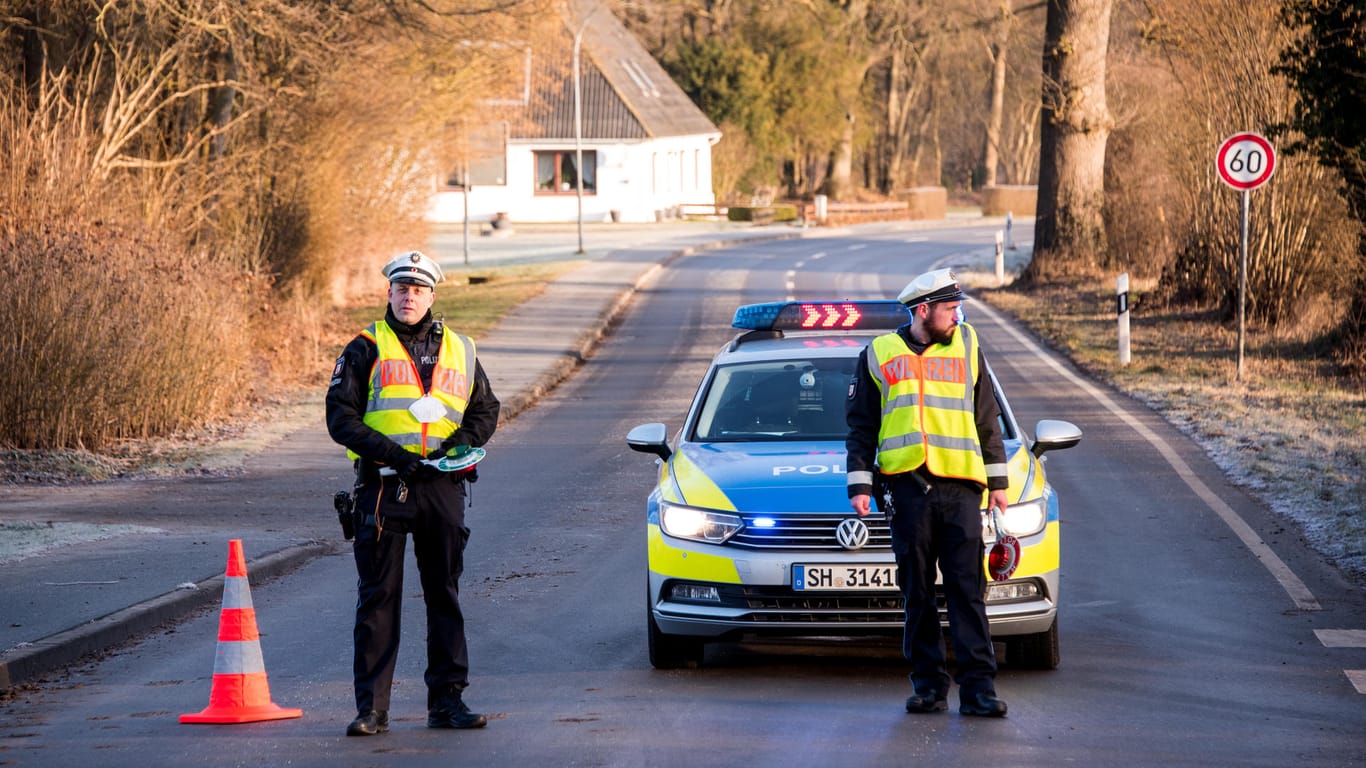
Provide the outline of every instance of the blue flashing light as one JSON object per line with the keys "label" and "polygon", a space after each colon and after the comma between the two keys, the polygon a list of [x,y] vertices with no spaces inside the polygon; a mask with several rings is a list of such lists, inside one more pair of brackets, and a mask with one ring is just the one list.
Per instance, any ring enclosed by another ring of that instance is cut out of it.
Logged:
{"label": "blue flashing light", "polygon": [[768,331],[839,331],[881,329],[892,330],[910,321],[910,313],[900,302],[887,300],[841,301],[777,302],[742,306],[737,309],[732,324],[736,329]]}
{"label": "blue flashing light", "polygon": [[752,525],[758,528],[771,528],[776,525],[776,521],[770,517],[759,517],[752,520]]}
{"label": "blue flashing light", "polygon": [[773,325],[781,311],[788,304],[780,302],[746,305],[739,307],[736,311],[732,324],[734,328],[745,330],[773,330]]}

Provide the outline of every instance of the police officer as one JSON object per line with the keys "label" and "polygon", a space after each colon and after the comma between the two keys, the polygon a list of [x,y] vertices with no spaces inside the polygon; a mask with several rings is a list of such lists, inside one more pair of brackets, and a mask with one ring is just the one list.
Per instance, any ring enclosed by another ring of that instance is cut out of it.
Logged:
{"label": "police officer", "polygon": [[907,712],[926,713],[946,710],[950,684],[936,598],[936,566],[942,575],[955,658],[961,715],[1004,717],[1008,706],[994,694],[996,663],[986,615],[981,504],[984,489],[990,506],[1006,510],[1007,459],[999,424],[999,413],[976,330],[959,319],[963,293],[953,272],[942,268],[916,277],[897,298],[908,307],[913,320],[894,332],[877,337],[861,354],[847,402],[848,495],[857,514],[868,516],[876,476],[880,508],[887,509],[905,609],[903,653],[912,663],[911,681],[915,692],[905,702]]}
{"label": "police officer", "polygon": [[427,664],[424,677],[428,692],[428,726],[435,728],[477,728],[486,725],[486,716],[471,712],[461,696],[468,683],[467,647],[458,588],[469,531],[464,524],[465,484],[475,479],[472,473],[445,473],[422,461],[484,445],[496,429],[500,405],[476,356],[474,341],[449,330],[431,316],[435,286],[444,279],[439,265],[416,250],[394,258],[381,270],[389,280],[387,314],[350,342],[336,362],[326,398],[326,415],[330,437],[347,448],[357,472],[355,559],[358,575],[353,671],[357,717],[346,729],[349,736],[367,736],[387,731],[391,688],[399,644],[405,544],[411,533],[427,615]]}

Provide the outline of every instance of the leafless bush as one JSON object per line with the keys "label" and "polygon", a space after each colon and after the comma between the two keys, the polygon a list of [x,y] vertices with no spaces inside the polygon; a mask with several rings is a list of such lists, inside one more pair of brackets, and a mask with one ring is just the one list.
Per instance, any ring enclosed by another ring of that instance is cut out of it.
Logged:
{"label": "leafless bush", "polygon": [[[1173,228],[1180,202],[1182,185],[1174,176],[1165,147],[1171,135],[1164,101],[1177,84],[1166,62],[1156,62],[1131,36],[1117,35],[1110,52],[1108,101],[1116,124],[1107,144],[1105,185],[1106,193],[1106,223],[1109,251],[1099,261],[1106,270],[1131,272],[1138,279],[1159,277],[1171,261]],[[1132,27],[1132,21],[1121,14],[1114,20],[1119,27]]]}
{"label": "leafless bush", "polygon": [[500,64],[532,43],[541,24],[559,24],[544,0],[511,0],[478,7],[442,0],[362,0],[346,4],[286,0],[162,3],[150,0],[94,5],[78,0],[0,0],[0,265],[9,302],[0,312],[20,342],[0,351],[0,446],[98,448],[120,438],[159,435],[248,406],[255,384],[279,385],[321,367],[316,331],[323,320],[316,301],[362,261],[371,273],[386,253],[421,241],[421,209],[448,155],[454,117],[477,102],[482,85],[498,78]]}
{"label": "leafless bush", "polygon": [[[1269,133],[1271,127],[1288,119],[1292,95],[1283,79],[1270,73],[1287,34],[1277,21],[1277,4],[1268,0],[1250,3],[1233,0],[1154,0],[1146,32],[1168,61],[1179,87],[1168,92],[1159,114],[1167,166],[1179,198],[1171,233],[1174,256],[1163,277],[1162,297],[1232,311],[1237,307],[1239,263],[1239,195],[1218,180],[1213,155],[1224,138],[1241,130]],[[1320,332],[1346,308],[1341,305],[1340,273],[1354,274],[1361,266],[1353,246],[1356,229],[1337,190],[1337,178],[1308,158],[1280,154],[1274,178],[1251,195],[1247,308],[1249,317],[1272,327],[1295,325],[1304,333]]]}
{"label": "leafless bush", "polygon": [[158,435],[214,419],[240,406],[248,389],[249,340],[244,332],[254,293],[238,273],[202,253],[194,254],[167,242],[167,237],[123,216],[124,197],[137,189],[91,188],[79,170],[86,155],[79,134],[59,120],[36,116],[10,101],[0,113],[0,141],[8,160],[0,169],[0,265],[6,301],[0,304],[0,324],[7,329],[11,343],[0,346],[0,444],[14,448],[102,447],[120,439]]}

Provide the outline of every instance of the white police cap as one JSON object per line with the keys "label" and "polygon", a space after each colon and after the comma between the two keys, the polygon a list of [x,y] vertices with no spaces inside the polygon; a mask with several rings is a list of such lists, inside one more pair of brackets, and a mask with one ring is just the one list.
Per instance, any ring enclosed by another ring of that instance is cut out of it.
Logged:
{"label": "white police cap", "polygon": [[391,282],[415,284],[433,288],[445,278],[437,262],[418,251],[410,251],[396,256],[383,267],[382,272]]}
{"label": "white police cap", "polygon": [[898,300],[909,308],[928,303],[962,300],[964,296],[955,274],[949,269],[938,269],[923,274],[910,281],[898,297]]}

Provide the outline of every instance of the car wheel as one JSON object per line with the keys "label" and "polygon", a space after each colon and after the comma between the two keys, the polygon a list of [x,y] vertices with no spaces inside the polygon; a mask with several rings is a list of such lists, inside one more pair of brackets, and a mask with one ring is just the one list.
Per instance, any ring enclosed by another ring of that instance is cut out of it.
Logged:
{"label": "car wheel", "polygon": [[654,618],[651,610],[647,607],[648,637],[648,645],[649,659],[652,666],[657,669],[695,668],[701,665],[703,654],[703,643],[698,639],[685,636],[671,635],[661,632]]}
{"label": "car wheel", "polygon": [[1047,631],[1040,633],[1006,638],[1007,660],[1011,667],[1022,669],[1042,669],[1047,670],[1056,669],[1060,662],[1058,623],[1056,618]]}

